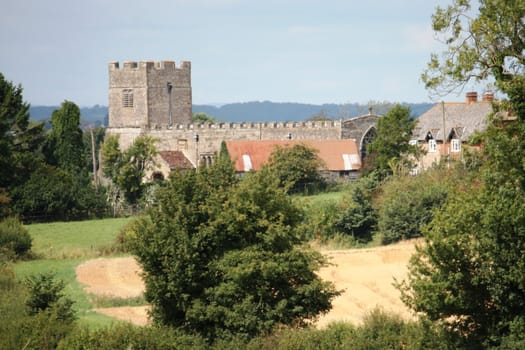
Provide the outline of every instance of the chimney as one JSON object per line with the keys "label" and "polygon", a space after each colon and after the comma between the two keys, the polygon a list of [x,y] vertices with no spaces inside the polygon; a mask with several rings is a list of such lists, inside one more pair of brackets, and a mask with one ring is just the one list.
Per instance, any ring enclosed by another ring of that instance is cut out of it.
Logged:
{"label": "chimney", "polygon": [[477,102],[478,98],[478,96],[477,92],[467,92],[466,95],[466,103],[467,105],[474,102]]}
{"label": "chimney", "polygon": [[485,102],[493,102],[494,100],[494,93],[489,92],[482,94],[482,101]]}

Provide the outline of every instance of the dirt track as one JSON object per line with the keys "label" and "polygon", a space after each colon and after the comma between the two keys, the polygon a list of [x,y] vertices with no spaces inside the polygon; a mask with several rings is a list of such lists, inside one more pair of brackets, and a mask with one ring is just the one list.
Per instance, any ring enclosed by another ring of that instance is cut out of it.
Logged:
{"label": "dirt track", "polygon": [[[367,249],[346,250],[338,251],[323,251],[329,257],[332,265],[321,270],[318,274],[324,279],[333,281],[338,289],[344,289],[344,293],[333,301],[333,310],[320,318],[318,324],[321,328],[332,321],[349,321],[358,324],[366,313],[377,306],[387,311],[392,311],[404,317],[409,318],[410,314],[408,310],[399,299],[399,293],[392,285],[394,278],[401,279],[406,276],[408,260],[414,251],[414,242],[405,242],[396,245]],[[141,269],[133,258],[101,258],[88,261],[78,266],[76,271],[79,282],[85,285],[85,289],[87,293],[125,298],[140,296],[144,289],[144,285],[139,275]],[[115,308],[96,309],[96,311],[112,317],[129,321],[139,325],[147,324],[147,307],[120,307]]]}

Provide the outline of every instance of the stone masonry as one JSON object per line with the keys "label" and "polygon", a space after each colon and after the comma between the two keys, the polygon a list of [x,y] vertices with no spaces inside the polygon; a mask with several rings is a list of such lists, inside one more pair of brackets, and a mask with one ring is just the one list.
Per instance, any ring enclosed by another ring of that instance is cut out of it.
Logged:
{"label": "stone masonry", "polygon": [[161,151],[182,151],[195,166],[197,159],[208,159],[218,152],[222,141],[235,140],[322,140],[355,139],[358,147],[362,148],[365,136],[374,131],[378,116],[368,115],[344,121],[302,122],[224,123],[195,125],[191,124],[192,108],[191,63],[183,61],[177,68],[174,61],[165,61],[157,62],[144,61],[140,62],[125,62],[121,68],[118,62],[109,62],[109,124],[106,134],[119,134],[121,149],[126,149],[137,136],[148,135],[158,139],[157,148]]}

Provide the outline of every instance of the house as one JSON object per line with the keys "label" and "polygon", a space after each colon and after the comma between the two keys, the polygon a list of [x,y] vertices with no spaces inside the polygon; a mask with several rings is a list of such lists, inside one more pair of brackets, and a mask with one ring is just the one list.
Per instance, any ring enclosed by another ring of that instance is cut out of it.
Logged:
{"label": "house", "polygon": [[278,147],[292,146],[298,144],[303,144],[317,150],[319,158],[323,161],[325,168],[321,170],[321,174],[327,179],[333,180],[341,178],[357,178],[361,165],[361,161],[358,148],[355,140],[349,139],[343,140],[270,140],[248,141],[227,141],[226,146],[229,153],[230,157],[234,162],[235,169],[237,173],[241,173],[260,170],[263,165],[267,163],[272,152]]}
{"label": "house", "polygon": [[438,103],[429,110],[419,117],[418,122],[413,131],[413,136],[410,143],[419,145],[425,152],[420,158],[412,172],[415,173],[440,163],[441,160],[462,159],[463,153],[469,138],[477,132],[486,130],[487,125],[486,121],[488,115],[492,113],[492,104],[495,96],[491,93],[484,93],[480,101],[477,92],[467,92],[465,102],[444,102]]}

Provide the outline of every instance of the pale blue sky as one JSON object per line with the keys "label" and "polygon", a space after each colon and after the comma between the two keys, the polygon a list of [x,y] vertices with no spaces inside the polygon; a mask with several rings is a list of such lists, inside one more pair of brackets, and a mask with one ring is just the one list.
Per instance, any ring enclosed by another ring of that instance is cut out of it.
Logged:
{"label": "pale blue sky", "polygon": [[[107,65],[109,61],[171,60],[192,62],[193,103],[197,104],[259,101],[320,103],[365,103],[372,100],[398,102],[426,102],[431,100],[419,78],[432,52],[440,52],[443,48],[432,36],[431,15],[437,5],[443,6],[451,2],[444,0],[153,0],[148,1],[120,0],[0,0],[0,70],[7,79],[23,86],[25,100],[33,105],[57,105],[66,99],[83,106],[107,105],[108,76]],[[447,100],[463,100],[454,95]]]}

